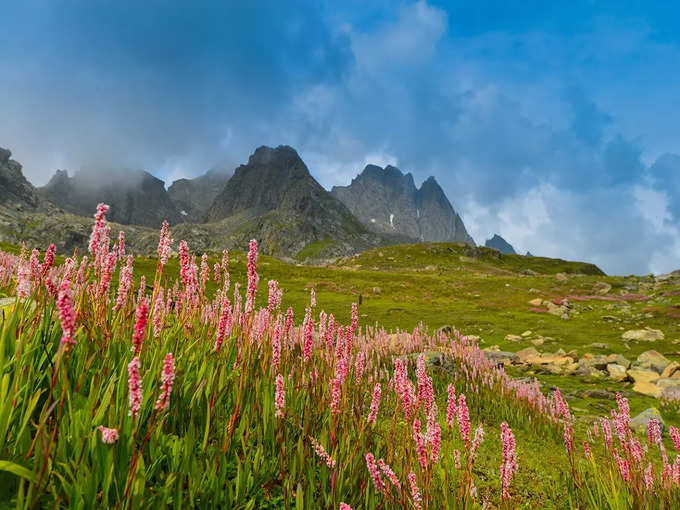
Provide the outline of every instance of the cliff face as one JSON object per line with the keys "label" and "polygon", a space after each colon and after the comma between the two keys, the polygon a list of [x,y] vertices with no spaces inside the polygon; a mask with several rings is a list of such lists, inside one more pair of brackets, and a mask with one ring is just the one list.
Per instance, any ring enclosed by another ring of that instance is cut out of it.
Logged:
{"label": "cliff face", "polygon": [[79,215],[91,216],[98,203],[103,202],[110,206],[109,220],[118,223],[157,227],[166,219],[171,225],[180,222],[182,218],[165,189],[164,182],[145,171],[124,169],[89,169],[80,171],[71,178],[66,170],[58,170],[46,186],[39,189],[39,193],[48,200],[68,212]]}
{"label": "cliff face", "polygon": [[332,189],[332,194],[344,203],[357,218],[368,228],[373,231],[386,234],[400,234],[419,241],[444,242],[448,241],[461,242],[474,245],[474,241],[468,234],[460,217],[453,208],[442,189],[433,177],[429,177],[418,190],[410,173],[404,174],[396,167],[390,166],[383,168],[369,164],[352,182],[349,186],[337,186]]}
{"label": "cliff face", "polygon": [[199,222],[203,220],[217,195],[223,190],[226,184],[233,174],[233,170],[222,167],[217,167],[210,170],[201,176],[193,179],[181,179],[174,181],[168,189],[168,195],[185,222]]}
{"label": "cliff face", "polygon": [[314,254],[320,256],[332,256],[343,255],[386,242],[384,237],[371,234],[352,214],[345,205],[330,194],[311,176],[308,169],[295,150],[287,146],[280,146],[276,148],[260,147],[251,155],[247,164],[239,166],[224,188],[215,199],[206,216],[206,221],[232,224],[234,233],[240,244],[250,237],[258,239],[266,253],[276,253],[293,256],[301,252],[305,247],[314,246]]}
{"label": "cliff face", "polygon": [[40,200],[35,188],[27,181],[23,174],[21,164],[11,159],[11,151],[0,147],[0,205],[13,208],[33,210],[39,206]]}

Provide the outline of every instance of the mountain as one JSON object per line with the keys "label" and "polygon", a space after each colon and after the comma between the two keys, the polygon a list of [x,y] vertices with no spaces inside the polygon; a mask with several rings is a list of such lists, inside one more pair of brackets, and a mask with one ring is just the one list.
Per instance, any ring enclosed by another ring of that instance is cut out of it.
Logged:
{"label": "mountain", "polygon": [[494,249],[504,254],[516,254],[515,250],[506,240],[497,234],[493,234],[495,235],[490,239],[486,240],[485,245],[486,247]]}
{"label": "mountain", "polygon": [[405,236],[382,236],[371,233],[355,218],[347,207],[327,191],[311,176],[307,167],[294,149],[288,146],[273,148],[261,146],[250,156],[247,164],[239,166],[222,191],[217,195],[205,218],[207,222],[221,222],[225,229],[231,232],[229,237],[238,245],[244,244],[252,237],[257,238],[265,253],[274,253],[301,258],[316,258],[343,255],[390,242],[405,242]]}
{"label": "mountain", "polygon": [[221,192],[227,182],[233,174],[233,169],[225,166],[219,166],[210,170],[201,176],[193,179],[184,179],[175,180],[168,189],[168,194],[171,200],[184,219],[189,222],[200,222],[204,218],[216,196]]}
{"label": "mountain", "polygon": [[0,147],[0,205],[12,207],[19,210],[26,209],[36,209],[40,203],[40,199],[35,189],[26,179],[23,174],[21,164],[11,159],[11,151]]}
{"label": "mountain", "polygon": [[439,242],[455,241],[474,245],[473,239],[469,236],[461,219],[454,209],[436,180],[430,176],[418,190],[410,173],[404,174],[398,168],[389,165],[384,168],[374,165],[369,165],[347,186],[333,186],[331,193],[346,205],[353,214],[369,229],[375,232],[385,234],[398,234],[407,236],[413,240]]}
{"label": "mountain", "polygon": [[38,190],[43,197],[68,212],[78,215],[91,216],[98,203],[103,202],[110,205],[109,219],[114,222],[152,227],[158,227],[165,219],[171,224],[182,222],[182,217],[168,195],[163,181],[143,170],[119,169],[83,169],[71,177],[66,170],[58,170],[46,186]]}

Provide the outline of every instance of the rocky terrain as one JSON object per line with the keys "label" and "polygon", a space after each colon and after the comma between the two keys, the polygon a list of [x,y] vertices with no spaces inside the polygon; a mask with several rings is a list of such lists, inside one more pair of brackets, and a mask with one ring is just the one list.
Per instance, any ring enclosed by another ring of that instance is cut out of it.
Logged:
{"label": "rocky terrain", "polygon": [[11,152],[0,147],[0,204],[7,207],[18,210],[34,210],[38,208],[40,199],[32,185],[24,177],[21,164],[11,159]]}
{"label": "rocky terrain", "polygon": [[345,204],[356,217],[369,229],[375,232],[386,234],[400,234],[419,241],[445,242],[449,241],[463,242],[474,246],[474,242],[467,232],[460,217],[453,208],[439,185],[433,177],[429,177],[418,190],[415,185],[413,177],[410,173],[404,174],[397,168],[389,165],[384,168],[374,165],[369,165],[347,186],[335,186],[330,192]]}
{"label": "rocky terrain", "polygon": [[[511,244],[507,242],[504,238],[497,234],[493,234],[495,235],[490,239],[486,240],[485,246],[499,251],[504,254],[516,254],[516,252]],[[527,257],[532,255],[527,251]]]}
{"label": "rocky terrain", "polygon": [[171,200],[182,217],[183,221],[197,223],[202,222],[205,216],[217,195],[223,190],[227,182],[233,174],[233,169],[222,166],[212,169],[200,176],[193,179],[176,179],[167,190]]}

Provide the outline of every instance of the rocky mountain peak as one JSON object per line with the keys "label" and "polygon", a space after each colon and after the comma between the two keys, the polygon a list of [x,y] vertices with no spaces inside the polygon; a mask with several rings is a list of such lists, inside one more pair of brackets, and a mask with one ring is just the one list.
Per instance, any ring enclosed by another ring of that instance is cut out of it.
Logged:
{"label": "rocky mountain peak", "polygon": [[414,240],[439,242],[450,241],[464,242],[474,246],[474,241],[467,233],[462,221],[451,205],[442,189],[433,177],[429,177],[418,190],[411,173],[404,173],[396,167],[389,165],[384,168],[374,165],[367,165],[362,172],[347,186],[337,186],[332,189],[332,194],[342,201],[359,220],[369,229],[379,233],[405,235]]}
{"label": "rocky mountain peak", "polygon": [[486,247],[494,249],[504,254],[516,254],[516,252],[511,244],[507,242],[504,238],[497,234],[493,234],[495,235],[490,239],[486,240],[485,245]]}

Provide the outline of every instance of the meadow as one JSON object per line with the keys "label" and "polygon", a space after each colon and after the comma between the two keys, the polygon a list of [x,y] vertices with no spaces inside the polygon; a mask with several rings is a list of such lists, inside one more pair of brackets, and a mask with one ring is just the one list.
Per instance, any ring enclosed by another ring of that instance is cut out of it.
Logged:
{"label": "meadow", "polygon": [[[590,344],[608,342],[611,351],[637,354],[648,347],[620,342],[621,327],[644,325],[664,328],[667,337],[657,347],[672,350],[676,330],[673,287],[647,300],[583,301],[569,319],[538,312],[526,303],[537,296],[591,295],[599,281],[617,288],[635,285],[638,292],[656,293],[653,280],[605,277],[593,266],[541,258],[503,257],[454,245],[417,245],[380,249],[322,266],[303,265],[258,255],[254,240],[247,253],[195,254],[164,225],[155,257],[134,257],[126,253],[124,237],[112,239],[105,206],[99,206],[87,255],[55,256],[53,246],[41,251],[3,245],[0,254],[0,289],[3,307],[0,334],[0,508],[354,508],[673,508],[680,504],[680,434],[672,424],[664,435],[654,419],[643,435],[629,428],[630,414],[649,405],[649,398],[630,395],[627,386],[540,374],[513,374],[487,356],[485,346],[517,347],[505,336],[531,329],[563,349],[597,349]],[[567,391],[598,384],[618,393],[616,400],[593,403]],[[601,322],[603,312],[621,316],[617,322]],[[673,410],[664,410],[666,423],[675,423]]]}

